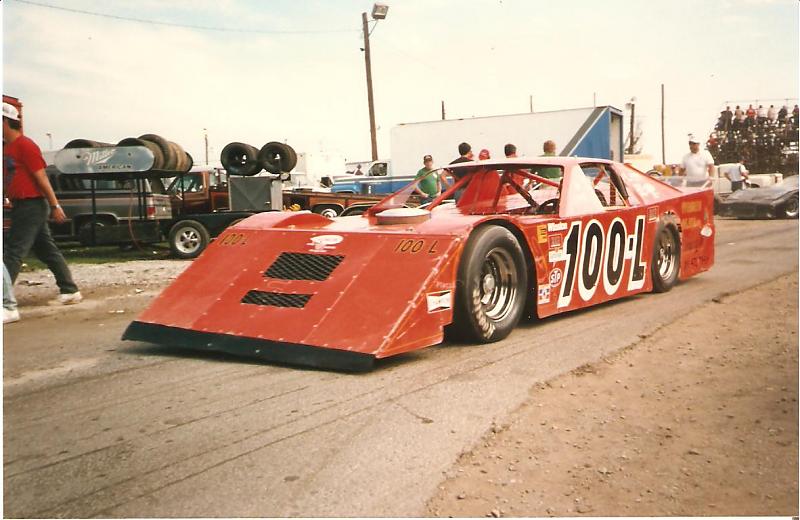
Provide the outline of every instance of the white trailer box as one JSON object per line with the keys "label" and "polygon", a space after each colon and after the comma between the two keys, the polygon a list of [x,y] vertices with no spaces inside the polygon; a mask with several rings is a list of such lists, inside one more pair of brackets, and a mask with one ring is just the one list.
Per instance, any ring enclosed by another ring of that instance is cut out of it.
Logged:
{"label": "white trailer box", "polygon": [[429,154],[433,156],[435,166],[444,166],[458,156],[458,143],[470,142],[476,159],[481,149],[489,149],[492,158],[503,158],[505,144],[512,143],[516,145],[519,156],[538,156],[543,153],[542,146],[545,140],[554,140],[557,145],[557,154],[567,156],[576,155],[620,160],[622,156],[622,114],[618,109],[607,106],[543,112],[401,124],[392,128],[390,139],[391,153],[390,176],[412,176],[422,165],[422,157]]}

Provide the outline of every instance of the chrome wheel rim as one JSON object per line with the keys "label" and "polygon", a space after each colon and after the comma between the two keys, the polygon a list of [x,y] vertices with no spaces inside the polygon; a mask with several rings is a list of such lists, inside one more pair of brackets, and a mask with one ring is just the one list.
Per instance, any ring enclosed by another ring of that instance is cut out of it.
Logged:
{"label": "chrome wheel rim", "polygon": [[328,218],[336,218],[339,214],[335,211],[337,210],[329,209],[325,209],[320,212],[321,217],[322,216]]}
{"label": "chrome wheel rim", "polygon": [[187,228],[189,227],[180,229],[177,235],[176,248],[183,253],[188,254],[196,252],[200,244],[200,237],[198,232],[193,228]]}
{"label": "chrome wheel rim", "polygon": [[660,236],[658,247],[658,255],[657,266],[659,275],[662,280],[668,280],[672,275],[675,270],[677,253],[674,241],[670,232],[666,231]]}
{"label": "chrome wheel rim", "polygon": [[480,302],[486,316],[494,321],[502,320],[513,310],[517,295],[518,274],[512,257],[505,249],[495,248],[488,252],[484,260],[478,282],[480,294]]}

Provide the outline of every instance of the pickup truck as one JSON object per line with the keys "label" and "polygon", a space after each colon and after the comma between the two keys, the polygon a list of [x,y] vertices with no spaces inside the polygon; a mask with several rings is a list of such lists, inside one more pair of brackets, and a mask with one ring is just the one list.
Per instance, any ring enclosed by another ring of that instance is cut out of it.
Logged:
{"label": "pickup truck", "polygon": [[387,195],[395,192],[414,180],[415,175],[410,175],[394,176],[388,175],[389,165],[388,161],[375,161],[369,165],[366,171],[366,175],[360,175],[350,174],[334,177],[331,191],[335,193],[339,193],[369,195]]}

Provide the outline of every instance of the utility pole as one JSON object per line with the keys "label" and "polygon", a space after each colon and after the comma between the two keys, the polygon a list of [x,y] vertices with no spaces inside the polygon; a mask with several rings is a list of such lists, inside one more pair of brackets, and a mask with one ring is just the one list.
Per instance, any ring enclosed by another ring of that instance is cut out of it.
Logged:
{"label": "utility pole", "polygon": [[597,105],[596,96],[596,92],[593,92],[593,107],[596,107]]}
{"label": "utility pole", "polygon": [[533,112],[532,95],[529,95],[529,107],[530,113],[534,113]]}
{"label": "utility pole", "polygon": [[52,134],[50,133],[46,133],[47,138],[48,136],[49,144],[49,150],[53,150]]}
{"label": "utility pole", "polygon": [[205,152],[205,164],[208,165],[209,163],[209,152],[208,137],[207,130],[205,127],[204,130]]}
{"label": "utility pole", "polygon": [[630,104],[631,108],[630,125],[630,137],[628,153],[632,155],[634,152],[634,132],[635,110],[635,103],[633,99],[632,99]]}
{"label": "utility pole", "polygon": [[376,129],[374,108],[373,91],[371,69],[371,61],[369,37],[369,31],[367,13],[363,11],[362,18],[366,73],[369,112],[370,126],[372,161],[378,160]]}
{"label": "utility pole", "polygon": [[665,104],[664,85],[662,82],[661,87],[661,137],[662,159],[662,164],[666,164],[665,155]]}
{"label": "utility pole", "polygon": [[445,106],[443,99],[441,102],[441,116],[442,120],[444,120],[446,119]]}

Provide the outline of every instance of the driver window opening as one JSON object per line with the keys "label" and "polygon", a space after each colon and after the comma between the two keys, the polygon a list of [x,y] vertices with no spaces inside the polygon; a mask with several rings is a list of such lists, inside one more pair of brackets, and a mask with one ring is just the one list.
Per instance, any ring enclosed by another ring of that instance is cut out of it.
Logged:
{"label": "driver window opening", "polygon": [[595,194],[603,207],[623,207],[628,205],[628,196],[627,191],[620,177],[614,171],[610,165],[603,163],[584,163],[579,166],[587,178],[591,179]]}

